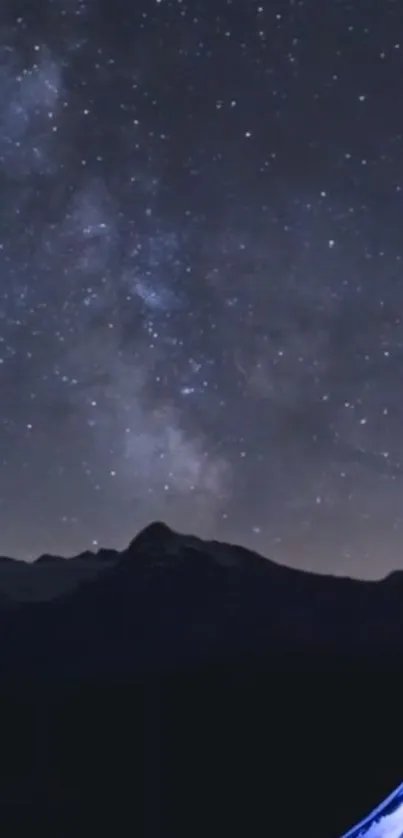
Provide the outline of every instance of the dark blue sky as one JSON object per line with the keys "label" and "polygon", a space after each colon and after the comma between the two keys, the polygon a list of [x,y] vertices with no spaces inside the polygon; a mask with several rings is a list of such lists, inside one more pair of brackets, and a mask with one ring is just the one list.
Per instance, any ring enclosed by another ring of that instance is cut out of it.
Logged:
{"label": "dark blue sky", "polygon": [[403,73],[403,8],[400,2],[222,2],[122,2],[62,0],[2,3],[0,23],[0,551],[27,558],[49,550],[69,554],[96,543],[122,547],[149,519],[162,518],[180,529],[242,542],[286,563],[328,572],[376,577],[402,565],[403,448],[403,111],[400,104]]}

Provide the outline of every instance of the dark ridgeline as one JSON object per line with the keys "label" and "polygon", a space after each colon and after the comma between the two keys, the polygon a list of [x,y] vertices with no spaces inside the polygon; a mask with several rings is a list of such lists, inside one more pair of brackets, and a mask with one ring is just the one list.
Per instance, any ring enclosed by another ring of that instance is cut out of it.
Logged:
{"label": "dark ridgeline", "polygon": [[121,553],[110,551],[102,573],[50,602],[18,605],[3,597],[0,609],[2,688],[2,723],[0,795],[4,809],[24,826],[44,818],[54,831],[62,826],[68,834],[88,834],[88,820],[78,812],[85,809],[95,831],[109,823],[116,832],[120,819],[138,834],[154,836],[255,834],[336,838],[398,785],[403,777],[400,724],[403,690],[400,681],[403,644],[403,576],[395,574],[378,583],[319,576],[281,567],[243,548],[176,534],[162,523],[149,526]]}

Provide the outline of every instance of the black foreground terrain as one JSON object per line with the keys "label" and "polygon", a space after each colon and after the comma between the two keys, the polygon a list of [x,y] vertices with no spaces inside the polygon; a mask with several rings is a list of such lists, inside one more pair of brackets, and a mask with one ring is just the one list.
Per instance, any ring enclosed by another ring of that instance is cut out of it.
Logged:
{"label": "black foreground terrain", "polygon": [[0,795],[3,817],[13,830],[37,828],[53,834],[86,835],[109,829],[153,836],[219,836],[235,834],[337,838],[398,785],[403,776],[400,724],[402,714],[403,582],[399,573],[377,583],[318,576],[284,568],[243,549],[180,535],[157,523],[144,530],[123,553],[109,553],[102,572],[59,597],[44,603],[17,604],[4,596],[1,604]]}

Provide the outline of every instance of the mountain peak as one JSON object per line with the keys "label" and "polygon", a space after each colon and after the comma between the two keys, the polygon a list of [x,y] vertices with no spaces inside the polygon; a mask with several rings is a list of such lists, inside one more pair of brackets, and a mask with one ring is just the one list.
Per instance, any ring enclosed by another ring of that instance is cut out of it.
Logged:
{"label": "mountain peak", "polygon": [[131,542],[128,550],[149,547],[153,545],[165,545],[177,537],[177,535],[168,525],[161,521],[154,521],[141,530]]}

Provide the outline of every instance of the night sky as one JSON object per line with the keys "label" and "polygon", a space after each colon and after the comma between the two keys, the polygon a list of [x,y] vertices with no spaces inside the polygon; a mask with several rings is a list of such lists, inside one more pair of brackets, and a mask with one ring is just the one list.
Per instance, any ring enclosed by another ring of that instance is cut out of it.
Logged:
{"label": "night sky", "polygon": [[403,10],[402,0],[289,0],[262,2],[247,0],[86,0],[3,0],[0,19],[0,552],[28,559],[48,550],[67,555],[99,545],[122,547],[149,521],[161,518],[180,530],[240,542],[284,563],[320,571],[374,577],[403,566]]}

